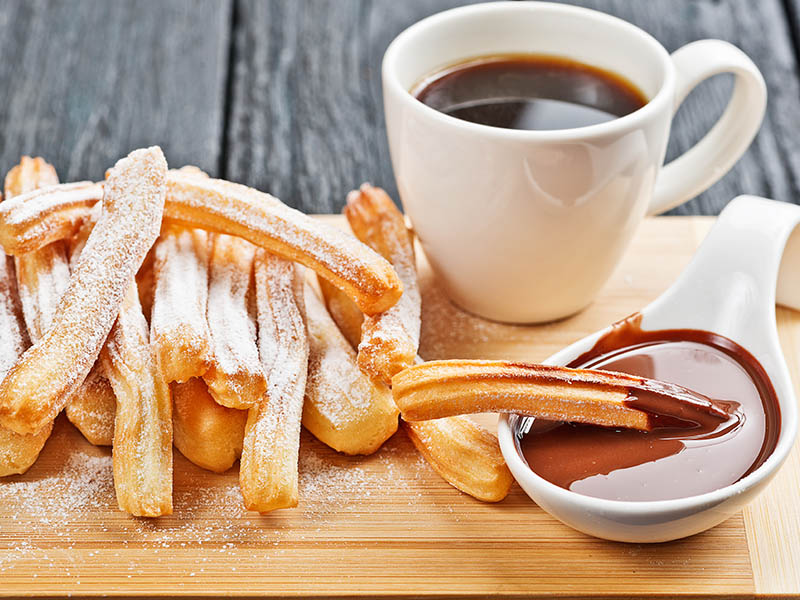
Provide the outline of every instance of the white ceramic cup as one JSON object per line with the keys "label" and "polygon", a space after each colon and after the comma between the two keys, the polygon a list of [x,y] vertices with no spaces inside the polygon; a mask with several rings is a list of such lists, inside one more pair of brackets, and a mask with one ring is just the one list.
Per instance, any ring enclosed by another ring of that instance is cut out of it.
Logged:
{"label": "white ceramic cup", "polygon": [[[471,312],[492,319],[511,322],[543,322],[571,315],[588,305],[611,274],[643,216],[671,209],[706,189],[726,173],[746,149],[760,126],[766,105],[766,88],[759,70],[743,52],[722,40],[705,40],[692,43],[670,55],[651,35],[622,20],[584,8],[540,2],[500,2],[459,7],[424,19],[401,33],[386,50],[381,70],[389,145],[401,199],[437,276],[455,302]],[[447,66],[478,56],[523,52],[566,57],[620,74],[636,85],[650,101],[641,109],[606,123],[579,128],[544,131],[512,130],[471,123],[443,114],[417,100],[409,91],[422,79]],[[673,114],[690,91],[704,79],[724,71],[736,75],[731,100],[718,122],[699,143],[668,165],[663,165]]]}

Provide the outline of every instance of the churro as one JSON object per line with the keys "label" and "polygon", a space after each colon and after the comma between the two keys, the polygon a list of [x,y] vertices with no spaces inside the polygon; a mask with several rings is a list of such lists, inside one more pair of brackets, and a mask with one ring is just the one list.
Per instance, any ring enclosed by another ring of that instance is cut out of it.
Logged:
{"label": "churro", "polygon": [[65,239],[74,235],[91,215],[92,209],[97,202],[103,200],[103,183],[83,182],[54,185],[24,193],[14,198],[13,202],[0,202],[0,243],[8,254],[16,255],[31,252],[56,241]]}
{"label": "churro", "polygon": [[385,191],[365,183],[360,188],[349,193],[344,213],[356,237],[377,252],[392,264],[403,285],[403,294],[396,304],[382,313],[366,317],[363,322],[361,339],[358,348],[358,365],[370,375],[390,386],[392,375],[413,364],[419,347],[420,331],[421,300],[418,286],[414,253],[411,239],[402,214],[396,207]]}
{"label": "churro", "polygon": [[34,433],[53,420],[85,378],[95,361],[116,317],[126,291],[146,254],[159,232],[165,193],[166,160],[158,147],[133,152],[112,169],[105,186],[102,215],[92,231],[59,305],[54,321],[39,341],[23,354],[0,384],[0,423],[19,433]]}
{"label": "churro", "polygon": [[104,374],[101,364],[98,360],[92,368],[83,383],[70,399],[65,409],[66,416],[69,420],[91,444],[111,446],[113,442],[116,405],[116,397],[110,383]]}
{"label": "churro", "polygon": [[336,323],[341,332],[353,348],[357,351],[361,338],[364,315],[357,306],[345,293],[322,278],[316,277],[324,300],[329,313]]}
{"label": "churro", "polygon": [[306,386],[309,352],[309,343],[304,316],[303,275],[297,266],[261,250],[256,254],[255,269],[260,354],[268,384],[267,391],[257,405],[249,410],[240,467],[240,484],[246,508],[264,513],[277,509],[296,506],[298,501],[298,456],[300,440],[300,427]]}
{"label": "churro", "polygon": [[131,282],[125,295],[116,320],[101,353],[103,369],[113,388],[116,399],[116,412],[113,445],[113,470],[116,495],[120,509],[136,516],[154,517],[172,513],[172,405],[169,387],[157,366],[156,357],[148,338],[148,327],[142,311],[135,283]]}
{"label": "churro", "polygon": [[[21,306],[18,299],[12,258],[0,254],[0,377],[4,377],[7,372],[26,349],[29,343],[23,320]],[[20,434],[0,425],[0,477],[24,473],[36,460],[50,434],[52,427],[52,421],[46,424],[40,431],[32,434]]]}
{"label": "churro", "polygon": [[373,381],[358,368],[355,353],[335,324],[316,292],[308,286],[305,296],[310,349],[308,379],[305,405],[303,411],[303,425],[321,441],[336,450],[348,454],[369,454],[375,452],[398,428],[398,410],[393,401],[389,389],[384,385]]}
{"label": "churro", "polygon": [[[3,317],[0,332],[3,347],[0,351],[0,376],[4,376],[18,358],[27,343],[19,320],[20,312],[27,328],[27,338],[34,341],[41,337],[43,329],[49,324],[55,311],[55,306],[64,290],[69,278],[69,271],[62,242],[56,242],[28,254],[14,258],[15,268],[11,268],[8,257],[1,255],[2,269],[0,273],[0,313]],[[52,431],[52,421],[33,434],[20,434],[0,426],[0,476],[23,473],[34,463]],[[41,158],[23,156],[19,164],[12,168],[6,176],[4,184],[6,199],[50,185],[57,184],[58,179],[54,168]],[[16,276],[16,286],[9,280]]]}
{"label": "churro", "polygon": [[219,473],[227,471],[241,455],[242,451],[247,412],[222,406],[215,401],[202,379],[193,378],[184,383],[175,383],[171,385],[173,405],[173,443],[189,461],[202,468]]}
{"label": "churro", "polygon": [[[421,421],[464,414],[491,412],[517,413],[549,420],[575,422],[648,431],[662,423],[691,422],[699,412],[726,419],[727,412],[699,394],[676,385],[621,373],[499,361],[461,360],[445,360],[423,363],[402,371],[392,379],[393,396],[405,420]],[[660,404],[658,414],[648,409],[654,404]],[[658,397],[662,402],[651,402]]]}
{"label": "churro", "polygon": [[[171,171],[168,176],[167,202],[164,215],[166,220],[185,227],[202,229],[242,237],[278,256],[304,264],[346,292],[365,314],[375,314],[385,311],[396,303],[402,292],[402,285],[397,275],[385,259],[344,232],[289,207],[270,195],[238,184],[216,179],[199,177],[194,173]],[[36,199],[38,209],[31,205],[24,210],[17,204],[0,208],[0,242],[8,253],[14,254],[27,251],[72,234],[81,221],[89,217],[89,209],[102,197],[100,184],[79,184],[74,190],[56,186],[43,196]],[[77,225],[73,223],[79,206],[82,210]],[[63,213],[63,222],[58,218]]]}
{"label": "churro", "polygon": [[218,403],[229,408],[247,409],[256,405],[267,389],[266,377],[259,357],[254,316],[250,310],[249,293],[252,287],[255,246],[244,240],[222,234],[213,234],[210,266],[207,316],[211,336],[213,360],[204,378],[211,394]]}
{"label": "churro", "polygon": [[[35,344],[53,320],[57,305],[67,286],[70,273],[64,243],[59,240],[34,251],[15,257],[15,268],[20,299],[24,318],[30,339]],[[58,178],[54,167],[39,157],[33,158],[24,155],[18,164],[10,170],[5,179],[4,185],[6,200],[41,188],[58,184]]]}
{"label": "churro", "polygon": [[200,377],[207,371],[211,360],[211,341],[206,315],[207,306],[209,247],[207,231],[177,227],[165,227],[154,248],[155,256],[153,268],[155,286],[151,316],[151,340],[159,357],[161,368],[167,381],[183,382],[193,377]]}
{"label": "churro", "polygon": [[[66,416],[70,421],[83,435],[89,442],[95,445],[112,445],[113,439],[116,404],[116,398],[110,383],[104,374],[101,362],[98,358],[84,381],[78,389],[71,397],[65,409]],[[94,224],[88,221],[70,241],[70,266],[74,269]]]}
{"label": "churro", "polygon": [[436,420],[412,422],[403,422],[403,427],[416,448],[441,477],[458,489],[480,500],[487,502],[496,502],[505,498],[510,489],[513,479],[500,450],[496,435],[482,427],[466,416],[456,416]]}

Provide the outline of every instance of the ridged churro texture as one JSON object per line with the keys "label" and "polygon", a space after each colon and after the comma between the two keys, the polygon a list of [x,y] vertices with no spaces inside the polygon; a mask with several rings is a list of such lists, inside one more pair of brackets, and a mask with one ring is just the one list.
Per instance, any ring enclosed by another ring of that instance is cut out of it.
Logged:
{"label": "ridged churro texture", "polygon": [[161,368],[167,381],[184,382],[193,377],[202,377],[211,365],[211,338],[207,320],[208,276],[210,246],[207,231],[177,227],[165,227],[154,247],[154,292],[151,316],[151,340],[159,357]]}
{"label": "ridged churro texture", "polygon": [[249,410],[240,467],[240,485],[246,508],[264,513],[277,509],[296,506],[298,502],[298,468],[301,420],[306,386],[309,354],[309,341],[306,331],[303,289],[303,275],[300,268],[262,250],[257,253],[255,263],[260,356],[267,378],[267,391],[256,406]]}
{"label": "ridged churro texture", "polygon": [[359,189],[352,192],[348,195],[344,213],[356,237],[384,257],[394,268],[403,285],[403,294],[396,304],[382,313],[366,317],[363,322],[361,339],[358,348],[358,365],[370,375],[390,386],[392,375],[413,364],[418,351],[420,335],[421,299],[418,285],[413,245],[402,214],[383,190],[365,183]]}
{"label": "ridged churro texture", "polygon": [[148,328],[141,307],[135,283],[130,283],[114,326],[102,351],[101,358],[104,370],[114,390],[117,402],[113,443],[113,466],[115,491],[120,509],[133,515],[153,517],[172,514],[172,405],[169,387],[158,367],[156,357],[149,340]]}
{"label": "ridged churro texture", "polygon": [[118,313],[122,300],[149,248],[158,236],[165,197],[166,162],[160,148],[154,147],[133,152],[114,167],[105,186],[102,215],[92,231],[60,303],[54,320],[43,337],[26,352],[8,373],[0,385],[0,423],[19,433],[34,433],[53,420],[85,378],[94,363]]}
{"label": "ridged churro texture", "polygon": [[[347,293],[364,313],[372,315],[385,311],[395,304],[402,294],[402,283],[389,263],[369,248],[332,226],[325,224],[287,206],[272,196],[245,186],[222,180],[198,177],[195,173],[171,171],[168,176],[168,194],[164,220],[189,228],[195,228],[242,237],[278,256],[305,265]],[[9,254],[18,254],[72,235],[89,216],[91,207],[102,198],[102,185],[85,182],[55,187],[25,210],[18,205],[0,207],[0,242]]]}

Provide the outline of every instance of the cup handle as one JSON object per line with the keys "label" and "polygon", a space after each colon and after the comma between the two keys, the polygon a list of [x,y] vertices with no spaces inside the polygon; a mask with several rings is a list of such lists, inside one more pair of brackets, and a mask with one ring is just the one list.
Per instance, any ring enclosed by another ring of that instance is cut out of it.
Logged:
{"label": "cup handle", "polygon": [[703,40],[688,44],[671,54],[677,77],[673,114],[693,88],[707,78],[720,73],[731,73],[735,75],[735,83],[731,98],[723,114],[714,126],[697,144],[663,167],[657,179],[649,214],[654,215],[674,208],[705,190],[727,173],[748,147],[760,127],[766,107],[767,97],[766,85],[759,70],[749,57],[733,45],[721,40]]}

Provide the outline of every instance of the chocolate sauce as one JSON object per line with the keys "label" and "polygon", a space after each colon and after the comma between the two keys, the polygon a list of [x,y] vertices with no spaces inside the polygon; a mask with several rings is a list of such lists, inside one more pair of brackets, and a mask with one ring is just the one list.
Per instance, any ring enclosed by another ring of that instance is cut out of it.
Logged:
{"label": "chocolate sauce", "polygon": [[[737,481],[761,465],[775,448],[780,428],[780,415],[776,394],[763,368],[749,352],[729,339],[709,332],[694,330],[643,331],[639,326],[640,316],[619,323],[589,351],[568,366],[617,371],[677,384],[705,395],[731,413],[728,419],[720,419],[714,414],[697,420],[697,413],[692,413],[693,426],[664,420],[654,431],[646,432],[528,419],[522,419],[520,430],[527,431],[518,440],[523,454],[532,470],[552,483],[579,493],[600,498],[639,501],[673,499],[705,493]],[[655,413],[663,412],[661,394],[634,399],[633,404]]]}

